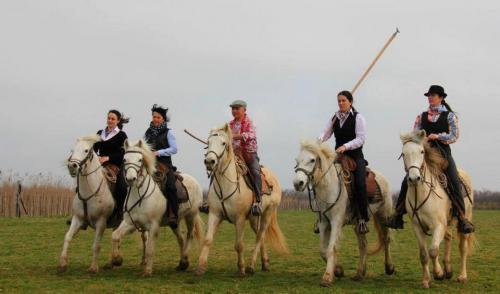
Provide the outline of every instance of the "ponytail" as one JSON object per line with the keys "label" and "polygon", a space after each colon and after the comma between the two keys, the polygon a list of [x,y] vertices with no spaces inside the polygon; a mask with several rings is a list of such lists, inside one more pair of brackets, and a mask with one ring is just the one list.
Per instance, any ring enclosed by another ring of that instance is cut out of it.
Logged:
{"label": "ponytail", "polygon": [[444,105],[448,110],[449,111],[453,113],[454,113],[454,112],[450,106],[445,100],[444,98],[441,103],[443,104],[441,105]]}

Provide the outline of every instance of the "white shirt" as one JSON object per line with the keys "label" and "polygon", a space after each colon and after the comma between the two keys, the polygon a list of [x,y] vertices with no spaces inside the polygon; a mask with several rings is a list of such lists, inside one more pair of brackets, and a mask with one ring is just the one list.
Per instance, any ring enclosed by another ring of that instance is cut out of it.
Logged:
{"label": "white shirt", "polygon": [[120,130],[120,129],[117,125],[111,132],[106,135],[106,132],[107,128],[104,128],[101,132],[101,137],[103,141],[106,141],[112,138],[121,131]]}
{"label": "white shirt", "polygon": [[[357,113],[355,131],[356,137],[352,140],[344,144],[345,148],[348,150],[353,150],[359,148],[364,145],[366,138],[366,121],[364,117],[359,113]],[[322,142],[324,142],[331,138],[334,133],[333,130],[333,126],[336,120],[339,120],[340,126],[343,126],[348,116],[340,112],[336,112],[333,118],[329,120],[327,126],[323,132],[318,138]],[[348,113],[353,114],[352,107]]]}

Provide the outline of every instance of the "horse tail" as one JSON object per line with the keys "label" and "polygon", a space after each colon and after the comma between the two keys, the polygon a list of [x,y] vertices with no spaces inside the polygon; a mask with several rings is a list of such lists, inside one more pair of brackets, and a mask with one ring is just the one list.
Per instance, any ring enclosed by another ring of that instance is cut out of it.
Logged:
{"label": "horse tail", "polygon": [[193,232],[194,236],[199,243],[200,243],[203,237],[203,222],[198,212],[196,215],[194,219],[194,225]]}
{"label": "horse tail", "polygon": [[270,222],[268,227],[266,231],[266,239],[270,244],[273,248],[275,250],[279,253],[285,255],[289,254],[289,249],[285,238],[279,226],[277,219],[277,210],[275,209],[272,213],[270,217]]}
{"label": "horse tail", "polygon": [[386,240],[385,235],[383,231],[382,225],[380,223],[376,215],[373,216],[373,221],[377,236],[377,240],[374,246],[368,250],[368,255],[373,255],[378,253],[384,248],[386,244]]}

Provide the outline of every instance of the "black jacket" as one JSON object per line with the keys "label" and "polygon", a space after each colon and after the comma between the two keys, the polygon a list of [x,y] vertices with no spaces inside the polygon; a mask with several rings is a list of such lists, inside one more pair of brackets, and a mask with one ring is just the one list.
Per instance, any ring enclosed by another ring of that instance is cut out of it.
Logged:
{"label": "black jacket", "polygon": [[[109,156],[109,163],[119,166],[121,166],[123,161],[124,153],[124,142],[127,138],[125,131],[121,131],[110,139],[106,141],[100,141],[95,143],[93,148],[96,153],[100,156]],[[102,129],[96,133],[100,136],[102,133]]]}

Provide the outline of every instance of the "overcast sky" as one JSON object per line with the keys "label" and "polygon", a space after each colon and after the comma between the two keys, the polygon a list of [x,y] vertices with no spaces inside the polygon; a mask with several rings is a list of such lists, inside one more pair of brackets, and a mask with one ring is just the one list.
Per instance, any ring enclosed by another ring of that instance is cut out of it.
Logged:
{"label": "overcast sky", "polygon": [[355,106],[367,119],[368,135],[364,150],[370,165],[384,173],[390,179],[392,190],[398,190],[403,174],[402,162],[396,161],[401,149],[398,133],[410,130],[417,114],[425,110],[428,105],[423,94],[431,84],[442,84],[448,93],[448,103],[459,113],[462,137],[452,147],[456,162],[472,175],[475,188],[500,190],[500,145],[498,115],[500,103],[500,4],[496,1],[229,1],[105,1],[1,0],[0,8],[0,171],[47,172],[67,177],[63,163],[77,137],[94,133],[104,127],[107,109],[118,108],[132,119],[125,129],[131,139],[139,139],[149,124],[151,104],[158,103],[169,107],[172,115],[171,125],[178,139],[179,151],[173,162],[182,170],[195,176],[207,188],[202,146],[181,131],[186,128],[205,138],[210,128],[231,120],[228,104],[238,98],[247,100],[249,114],[257,126],[260,158],[263,164],[275,171],[285,188],[291,187],[294,159],[299,152],[299,139],[317,137],[336,108],[336,92],[351,88],[397,26],[402,31],[355,95]]}

